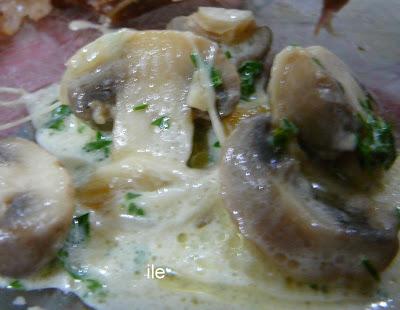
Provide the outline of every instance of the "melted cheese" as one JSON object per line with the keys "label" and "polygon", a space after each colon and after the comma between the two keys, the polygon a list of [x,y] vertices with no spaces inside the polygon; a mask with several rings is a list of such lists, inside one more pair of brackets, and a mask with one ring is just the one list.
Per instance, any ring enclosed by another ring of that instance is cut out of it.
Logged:
{"label": "melted cheese", "polygon": [[[191,149],[192,126],[188,115],[189,109],[181,96],[189,91],[190,85],[186,80],[173,92],[156,79],[158,85],[139,83],[120,95],[117,121],[114,131],[114,152],[112,160],[99,161],[98,155],[83,151],[83,146],[94,137],[95,131],[88,127],[82,133],[78,129],[82,123],[71,114],[65,121],[65,130],[58,132],[45,127],[48,115],[34,118],[33,123],[37,129],[36,137],[39,144],[60,159],[74,177],[78,193],[78,213],[91,212],[91,239],[86,246],[75,249],[73,253],[74,260],[84,266],[88,276],[103,284],[103,288],[96,292],[90,291],[84,281],[75,280],[63,269],[47,270],[21,281],[28,288],[56,287],[77,293],[88,303],[99,309],[129,309],[133,307],[154,309],[196,307],[203,309],[359,309],[395,309],[400,307],[400,256],[382,276],[382,282],[367,293],[361,294],[353,289],[346,289],[337,284],[330,287],[328,293],[310,288],[308,284],[298,284],[287,280],[241,235],[225,210],[219,192],[218,167],[206,170],[189,169],[184,163]],[[33,115],[35,110],[45,108],[57,95],[57,87],[53,86],[26,98]],[[135,199],[135,204],[144,210],[145,216],[130,215],[122,204],[125,192],[134,192],[141,195]],[[169,131],[163,132],[150,125],[151,121],[163,114],[169,115],[173,120]],[[164,279],[147,279],[148,264],[165,268],[167,275]],[[163,78],[175,78],[172,68],[165,67],[162,72],[156,72]],[[146,111],[134,111],[133,106],[145,102],[150,106]],[[179,103],[179,108],[171,107],[167,104],[176,99]],[[392,177],[396,178],[396,184],[400,184],[400,174],[395,170]],[[7,284],[10,279],[0,278],[0,284]],[[379,289],[384,295],[376,293]],[[188,72],[193,68],[185,67]]]}

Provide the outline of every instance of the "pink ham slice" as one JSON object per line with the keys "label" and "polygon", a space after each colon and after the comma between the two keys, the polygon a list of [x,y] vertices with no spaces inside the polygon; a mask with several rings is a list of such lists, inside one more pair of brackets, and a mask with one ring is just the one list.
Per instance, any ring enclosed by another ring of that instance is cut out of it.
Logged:
{"label": "pink ham slice", "polygon": [[[59,81],[65,69],[65,62],[81,47],[97,38],[100,34],[97,30],[70,31],[68,27],[70,21],[78,19],[95,20],[89,13],[83,13],[75,9],[68,9],[64,10],[54,9],[50,15],[36,23],[26,23],[14,37],[0,39],[0,87],[7,87],[22,88],[30,92],[35,91],[52,83]],[[189,14],[196,10],[199,5],[216,5],[228,7],[237,7],[241,4],[242,0],[223,0],[219,1],[207,0],[187,0],[180,2],[174,3],[155,10],[130,22],[131,25],[141,28],[163,28],[170,18],[178,15]],[[0,125],[26,116],[26,110],[22,108],[6,108],[0,106]],[[9,135],[20,134],[21,130],[28,131],[25,125],[0,132],[0,138]]]}
{"label": "pink ham slice", "polygon": [[[89,15],[84,15],[73,10],[68,10],[61,12],[55,9],[49,16],[41,20],[37,24],[27,23],[15,36],[3,40],[0,44],[0,86],[5,87],[22,88],[30,92],[37,90],[59,80],[64,70],[64,63],[75,51],[84,45],[93,40],[100,34],[97,31],[89,30],[73,32],[68,29],[68,24],[71,20],[81,18],[89,19]],[[22,117],[26,116],[26,110],[22,107],[13,108],[0,106],[0,124],[4,124]],[[17,134],[21,134],[21,131],[29,133],[29,127],[24,125],[0,132],[0,137]]]}
{"label": "pink ham slice", "polygon": [[89,30],[75,32],[68,30],[68,23],[72,20],[86,18],[90,17],[73,10],[67,10],[62,12],[55,10],[49,16],[41,20],[35,24],[29,23],[24,25],[16,36],[6,39],[0,44],[0,86],[22,88],[28,91],[34,91],[59,80],[64,70],[64,62],[78,49],[89,42],[95,39],[99,34],[97,31]]}

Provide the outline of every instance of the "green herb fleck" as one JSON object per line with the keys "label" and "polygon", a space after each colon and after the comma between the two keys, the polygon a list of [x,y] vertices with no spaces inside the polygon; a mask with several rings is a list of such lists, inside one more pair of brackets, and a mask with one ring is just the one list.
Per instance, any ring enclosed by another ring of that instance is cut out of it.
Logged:
{"label": "green herb fleck", "polygon": [[374,266],[372,264],[367,258],[363,258],[361,263],[364,267],[374,279],[374,280],[379,281],[380,281],[380,277],[378,272]]}
{"label": "green herb fleck", "polygon": [[112,141],[110,137],[104,135],[99,130],[96,135],[96,140],[88,143],[82,148],[87,152],[92,152],[101,150],[104,152],[104,156],[108,158],[110,151],[110,147],[112,143]]}
{"label": "green herb fleck", "polygon": [[73,219],[72,224],[73,226],[71,232],[73,233],[72,240],[69,240],[71,243],[71,241],[75,244],[80,243],[87,241],[90,236],[90,213],[86,213],[84,214],[79,216],[75,216]]}
{"label": "green herb fleck", "polygon": [[78,247],[87,242],[90,236],[90,213],[86,213],[81,215],[80,215],[73,218],[70,230],[67,238],[62,248],[58,251],[57,256],[57,260],[69,275],[73,278],[77,280],[83,280],[87,273],[87,268],[77,265],[73,257],[70,257],[70,250]]}
{"label": "green herb fleck", "polygon": [[83,133],[85,131],[86,127],[86,125],[82,124],[78,126],[78,133]]}
{"label": "green herb fleck", "polygon": [[76,266],[70,261],[70,257],[68,249],[68,245],[64,245],[64,247],[57,252],[57,259],[58,261],[67,273],[74,279],[78,280],[82,280],[83,278],[86,274],[86,270],[83,269],[78,266]]}
{"label": "green herb fleck", "polygon": [[69,253],[63,248],[59,250],[57,254],[57,257],[63,260],[69,257]]}
{"label": "green herb fleck", "polygon": [[195,68],[199,68],[199,66],[202,61],[200,56],[196,53],[191,53],[190,57],[193,64]]}
{"label": "green herb fleck", "polygon": [[225,51],[225,55],[227,59],[231,59],[232,57],[232,55],[230,51]]}
{"label": "green herb fleck", "polygon": [[125,194],[125,199],[127,200],[131,200],[141,196],[141,194],[133,193],[134,192],[129,192]]}
{"label": "green herb fleck", "polygon": [[261,62],[257,61],[247,61],[239,68],[239,72],[241,81],[241,97],[242,99],[247,101],[249,100],[251,95],[255,93],[256,88],[255,87],[255,82],[257,77],[261,74],[263,69],[263,65]]}
{"label": "green herb fleck", "polygon": [[373,112],[373,102],[372,100],[369,96],[364,99],[359,99],[358,101],[361,107],[367,112]]}
{"label": "green herb fleck", "polygon": [[214,88],[218,88],[222,86],[223,84],[223,82],[221,72],[213,67],[211,67],[211,81],[212,85]]}
{"label": "green herb fleck", "polygon": [[315,63],[320,67],[323,69],[325,69],[324,65],[320,62],[320,60],[314,57],[312,57],[312,59],[314,62]]}
{"label": "green herb fleck", "polygon": [[144,214],[145,214],[143,209],[137,206],[134,202],[130,202],[128,206],[128,213],[131,215],[144,216]]}
{"label": "green herb fleck", "polygon": [[86,286],[88,292],[83,296],[84,298],[93,293],[99,303],[104,303],[108,293],[106,289],[106,286],[104,285],[99,281],[95,279],[87,278],[81,280]]}
{"label": "green herb fleck", "polygon": [[389,169],[395,161],[397,154],[392,127],[380,117],[374,115],[372,111],[369,107],[369,102],[365,101],[363,105],[366,113],[366,117],[360,114],[358,115],[362,126],[357,138],[357,150],[359,159],[362,166],[368,169],[372,169],[382,167],[385,169]]}
{"label": "green herb fleck", "polygon": [[197,70],[200,66],[200,64],[204,64],[210,71],[210,77],[211,83],[214,88],[217,88],[223,85],[222,75],[220,71],[214,67],[213,66],[209,66],[197,53],[192,53],[190,56],[192,63]]}
{"label": "green herb fleck", "polygon": [[285,150],[290,140],[298,134],[298,127],[287,119],[285,118],[281,120],[280,126],[272,131],[272,135],[270,137],[269,141],[273,148],[275,153],[279,153]]}
{"label": "green herb fleck", "polygon": [[143,104],[137,106],[132,109],[135,111],[141,111],[147,109],[148,105],[147,103],[143,103]]}
{"label": "green herb fleck", "polygon": [[25,288],[23,284],[18,280],[14,280],[10,282],[7,286],[7,288],[20,290],[24,290]]}
{"label": "green herb fleck", "polygon": [[52,129],[59,131],[63,130],[65,127],[64,121],[66,117],[70,115],[72,112],[69,107],[70,106],[64,105],[60,105],[52,111],[51,116],[51,120],[48,122],[46,127]]}
{"label": "green herb fleck", "polygon": [[156,126],[158,126],[161,130],[168,129],[170,126],[170,118],[167,116],[163,116],[159,118],[152,121],[151,125]]}
{"label": "green herb fleck", "polygon": [[[89,239],[90,235],[90,213],[86,213],[79,216],[75,216],[73,217],[71,226],[67,239],[67,243],[70,245],[75,246],[77,245],[85,242]],[[68,254],[61,251],[59,254],[63,258],[67,258]]]}
{"label": "green herb fleck", "polygon": [[131,200],[133,200],[141,196],[142,195],[135,193],[131,192],[127,192],[129,193],[126,193],[124,198],[126,200],[122,206],[123,208],[127,209],[129,215],[130,214],[131,215],[144,216],[145,214],[144,210],[136,205],[136,203]]}
{"label": "green herb fleck", "polygon": [[[89,239],[90,235],[90,213],[86,213],[79,216],[75,216],[73,217],[71,226],[67,239],[67,243],[72,246],[75,246],[81,244],[85,242]],[[67,258],[68,256],[68,252],[65,252],[65,248],[63,252],[62,249],[59,253],[60,258]]]}
{"label": "green herb fleck", "polygon": [[101,289],[103,289],[103,285],[97,280],[93,279],[84,279],[84,281],[86,285],[87,289],[93,293],[94,293],[100,290]]}
{"label": "green herb fleck", "polygon": [[78,280],[83,280],[87,273],[87,269],[80,267],[82,266],[77,266],[70,261],[69,253],[66,249],[62,249],[58,251],[57,256],[58,261],[64,269],[73,279]]}
{"label": "green herb fleck", "polygon": [[212,145],[216,148],[220,148],[221,146],[219,141],[217,141]]}

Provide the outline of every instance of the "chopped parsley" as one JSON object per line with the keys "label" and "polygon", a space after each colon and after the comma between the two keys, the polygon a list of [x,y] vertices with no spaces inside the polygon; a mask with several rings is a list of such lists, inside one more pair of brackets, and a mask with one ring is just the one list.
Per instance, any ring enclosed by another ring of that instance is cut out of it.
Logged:
{"label": "chopped parsley", "polygon": [[151,125],[156,126],[163,130],[166,129],[168,129],[170,126],[170,117],[166,116],[161,116],[161,117],[156,119],[153,121],[152,121]]}
{"label": "chopped parsley", "polygon": [[125,200],[122,206],[123,208],[127,210],[128,214],[133,215],[140,216],[144,216],[145,214],[144,210],[142,208],[138,207],[136,203],[133,200],[141,196],[141,195],[136,193],[130,192],[129,192],[125,194],[124,199]]}
{"label": "chopped parsley", "polygon": [[52,129],[59,131],[63,130],[65,128],[65,124],[64,122],[65,118],[71,114],[72,114],[72,112],[68,105],[60,105],[52,111],[51,116],[51,120],[48,122],[46,127]]}
{"label": "chopped parsley", "polygon": [[109,156],[110,152],[110,147],[112,143],[112,139],[99,131],[96,134],[96,140],[88,143],[82,148],[87,152],[102,151],[103,151],[106,158]]}
{"label": "chopped parsley", "polygon": [[134,202],[130,202],[128,206],[128,214],[132,215],[143,216],[145,214],[143,209],[137,206]]}
{"label": "chopped parsley", "polygon": [[129,192],[125,195],[125,199],[127,200],[131,200],[137,198],[141,196],[141,194],[133,193],[134,192]]}
{"label": "chopped parsley", "polygon": [[75,216],[72,221],[72,227],[69,234],[68,240],[74,244],[78,244],[84,242],[85,242],[89,239],[90,235],[90,213],[86,213],[84,214],[79,216]]}
{"label": "chopped parsley", "polygon": [[373,169],[382,167],[385,169],[389,169],[395,161],[397,154],[393,132],[391,125],[378,116],[374,115],[371,98],[367,98],[366,100],[360,100],[360,104],[366,113],[366,117],[360,114],[358,115],[361,123],[361,129],[357,138],[357,152],[361,166],[369,169]]}
{"label": "chopped parsley", "polygon": [[65,246],[57,252],[57,259],[66,272],[74,279],[77,280],[82,280],[88,271],[86,269],[76,265],[71,261],[69,252],[67,246]]}
{"label": "chopped parsley", "polygon": [[74,280],[81,281],[86,287],[89,294],[96,294],[100,297],[105,297],[107,293],[103,284],[97,280],[88,277],[88,266],[80,263],[74,254],[77,249],[87,242],[90,236],[90,213],[86,213],[73,218],[70,231],[66,241],[62,249],[57,252],[57,261]]}
{"label": "chopped parsley", "polygon": [[198,69],[200,65],[200,64],[202,61],[200,57],[197,53],[191,53],[190,57],[193,64],[196,69]]}
{"label": "chopped parsley", "polygon": [[380,281],[380,276],[378,272],[374,266],[372,264],[367,258],[363,258],[361,262],[364,268],[365,268],[375,281]]}
{"label": "chopped parsley", "polygon": [[222,86],[223,84],[222,76],[220,71],[213,67],[211,67],[211,81],[212,85],[214,88],[218,88]]}
{"label": "chopped parsley", "polygon": [[364,100],[360,99],[358,101],[360,105],[364,110],[368,112],[372,112],[373,108],[373,104],[371,99],[372,98],[368,97]]}
{"label": "chopped parsley", "polygon": [[81,123],[78,127],[77,131],[79,132],[77,133],[83,133],[85,131],[86,127],[86,125],[82,124]]}
{"label": "chopped parsley", "polygon": [[25,288],[23,284],[18,280],[14,280],[10,282],[7,286],[7,288],[20,290],[24,290]]}
{"label": "chopped parsley", "polygon": [[83,268],[79,268],[69,263],[68,259],[69,255],[67,251],[59,251],[58,256],[57,256],[62,265],[69,275],[75,280],[82,281],[86,286],[86,287],[90,293],[100,293],[105,296],[104,286],[98,280],[90,278],[87,278],[87,270]]}
{"label": "chopped parsley", "polygon": [[[214,88],[218,88],[222,86],[223,85],[223,81],[221,71],[212,66],[211,66],[209,70],[210,70],[210,77],[211,83]],[[192,53],[190,56],[192,62],[195,68],[198,69],[201,64],[205,64],[208,68],[209,67],[207,63],[205,63],[203,59],[196,53]]]}
{"label": "chopped parsley", "polygon": [[259,77],[263,70],[263,66],[262,62],[256,61],[247,61],[239,67],[239,71],[241,82],[241,99],[248,101],[251,95],[255,93],[256,90],[255,85],[256,78]]}
{"label": "chopped parsley", "polygon": [[141,111],[147,109],[148,105],[147,103],[142,103],[144,104],[141,104],[137,106],[136,106],[132,109],[135,111]]}
{"label": "chopped parsley", "polygon": [[231,59],[232,57],[232,55],[230,51],[225,51],[225,55],[227,59]]}
{"label": "chopped parsley", "polygon": [[281,120],[280,126],[272,131],[272,135],[269,138],[269,142],[273,148],[273,149],[275,153],[279,153],[285,150],[290,140],[298,134],[298,127],[287,119],[285,118]]}
{"label": "chopped parsley", "polygon": [[106,285],[103,284],[99,281],[95,279],[89,278],[83,278],[85,279],[81,279],[82,283],[86,285],[87,293],[83,296],[84,298],[88,296],[93,294],[97,299],[98,302],[103,303],[105,302],[105,298],[107,297],[108,293]]}
{"label": "chopped parsley", "polygon": [[79,216],[74,216],[68,236],[64,245],[58,252],[56,257],[65,270],[69,273],[71,277],[77,280],[82,280],[87,272],[86,268],[77,265],[74,261],[73,257],[70,257],[70,250],[78,247],[87,242],[90,236],[90,213],[86,213]]}
{"label": "chopped parsley", "polygon": [[93,279],[84,279],[84,281],[86,285],[87,289],[93,293],[94,293],[102,289],[103,289],[103,285],[97,280]]}
{"label": "chopped parsley", "polygon": [[222,147],[221,146],[219,141],[216,141],[213,145],[213,147],[218,148]]}

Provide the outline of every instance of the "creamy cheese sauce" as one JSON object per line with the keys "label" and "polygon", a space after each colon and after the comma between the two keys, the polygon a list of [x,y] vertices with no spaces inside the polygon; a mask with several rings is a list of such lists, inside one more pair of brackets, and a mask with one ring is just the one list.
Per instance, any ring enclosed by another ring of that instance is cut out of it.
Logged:
{"label": "creamy cheese sauce", "polygon": [[[86,206],[83,199],[77,201],[77,214],[90,212],[91,234],[89,243],[73,250],[73,260],[84,268],[87,277],[100,283],[101,287],[93,290],[87,282],[73,279],[64,269],[49,266],[38,274],[21,281],[27,289],[56,287],[77,293],[88,303],[99,309],[126,309],[134,307],[141,308],[172,308],[196,307],[204,309],[241,309],[245,307],[249,309],[395,309],[399,307],[400,277],[400,261],[399,256],[382,275],[382,282],[360,293],[359,289],[346,289],[337,284],[321,289],[311,288],[309,284],[299,284],[285,278],[240,234],[223,207],[220,195],[217,166],[204,170],[190,169],[183,163],[167,156],[160,158],[144,153],[131,154],[119,160],[103,159],[102,154],[85,152],[82,147],[95,136],[95,131],[71,114],[65,118],[65,129],[58,131],[45,127],[50,115],[38,113],[57,100],[58,86],[54,85],[24,98],[32,114],[38,143],[61,160],[74,178],[77,189],[85,190],[84,181],[96,179],[110,185],[112,194],[97,193],[105,199],[94,207],[90,203]],[[128,191],[140,194],[134,203],[144,211],[144,216],[130,215],[124,205],[124,196]],[[164,268],[166,275],[161,279],[151,279],[151,266]],[[2,278],[0,284],[7,285],[12,279]]]}
{"label": "creamy cheese sauce", "polygon": [[[69,249],[71,263],[77,265],[84,273],[84,279],[75,279],[62,267],[53,263],[40,272],[20,281],[27,289],[55,287],[78,294],[84,301],[98,309],[180,309],[185,308],[228,309],[400,309],[400,259],[399,255],[381,276],[381,282],[346,288],[341,282],[324,285],[309,283],[298,283],[285,277],[256,247],[242,236],[222,204],[218,165],[219,149],[211,147],[217,140],[223,144],[225,133],[215,107],[215,93],[209,80],[209,70],[201,65],[199,72],[200,88],[205,90],[208,99],[203,109],[209,111],[214,131],[209,132],[209,141],[214,163],[206,169],[190,169],[186,164],[192,145],[193,127],[187,98],[193,88],[191,76],[172,85],[168,82],[178,78],[171,63],[162,64],[146,61],[154,55],[139,53],[129,55],[141,59],[133,73],[151,72],[152,82],[135,80],[129,82],[136,87],[127,88],[118,95],[116,118],[110,157],[102,151],[88,151],[85,146],[96,139],[98,132],[70,113],[64,117],[62,130],[49,128],[50,111],[59,106],[59,85],[52,85],[33,94],[22,93],[20,101],[27,104],[35,130],[37,143],[60,160],[72,176],[76,189],[76,215],[90,213],[90,239],[84,244]],[[69,64],[79,71],[81,62],[93,63],[98,59],[123,50],[121,35],[130,34],[124,30],[108,35],[106,43],[114,48],[106,50],[105,55],[99,53],[96,44],[103,44],[102,39],[83,49],[83,53],[71,59]],[[241,101],[237,109],[268,111],[264,79],[257,82],[255,95],[249,101]],[[100,26],[85,22],[77,21],[69,25],[72,30],[95,28],[105,33],[110,31],[105,24]],[[150,124],[164,114],[172,120],[168,132]],[[148,49],[160,53],[176,47],[167,45],[165,50],[157,50],[159,42],[150,42],[143,38]],[[396,184],[400,184],[400,172],[397,163],[390,173]],[[213,60],[215,49],[214,45],[205,48],[207,59]],[[185,36],[193,44],[193,51],[198,52],[192,33]],[[13,279],[1,277],[0,285],[7,286]],[[154,274],[155,268],[162,268],[163,278],[157,278]],[[141,103],[148,105],[144,111],[134,111]],[[186,66],[187,75],[191,75],[194,68]],[[126,199],[128,192],[135,198]],[[175,63],[182,61],[176,56]]]}

